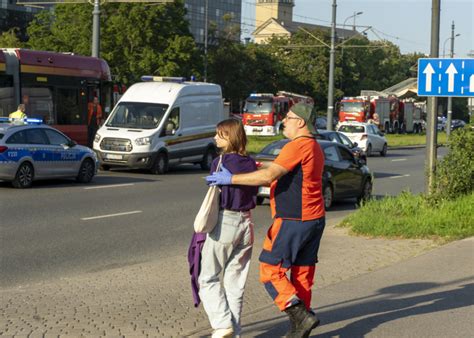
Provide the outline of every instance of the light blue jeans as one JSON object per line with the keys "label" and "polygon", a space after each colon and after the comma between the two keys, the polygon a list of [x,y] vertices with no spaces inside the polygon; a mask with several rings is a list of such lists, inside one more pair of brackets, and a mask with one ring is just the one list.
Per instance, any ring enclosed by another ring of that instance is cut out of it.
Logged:
{"label": "light blue jeans", "polygon": [[[199,280],[199,294],[203,305],[213,329],[223,329],[233,327],[235,335],[239,335],[241,330],[240,323],[244,290],[248,274],[254,239],[253,225],[250,212],[237,212],[226,210],[220,210],[217,226],[208,235],[202,250],[201,269]],[[222,272],[223,276],[222,283],[220,276]]]}

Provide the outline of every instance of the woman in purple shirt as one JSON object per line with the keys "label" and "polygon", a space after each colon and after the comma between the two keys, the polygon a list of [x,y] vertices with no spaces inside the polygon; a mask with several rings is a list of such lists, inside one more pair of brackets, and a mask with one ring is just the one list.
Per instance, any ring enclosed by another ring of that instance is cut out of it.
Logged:
{"label": "woman in purple shirt", "polygon": [[[241,329],[240,322],[243,300],[244,289],[248,274],[254,238],[253,227],[250,210],[255,208],[256,202],[257,187],[235,185],[221,186],[220,210],[218,222],[213,231],[209,233],[202,249],[201,270],[199,277],[199,295],[214,331],[212,337],[239,337]],[[255,161],[247,155],[246,150],[247,139],[242,123],[236,119],[227,119],[217,125],[215,140],[218,147],[221,151],[222,163],[232,174],[252,172],[257,169]],[[211,173],[215,171],[220,158],[216,158],[211,167]],[[221,283],[219,275],[223,272],[223,283]]]}

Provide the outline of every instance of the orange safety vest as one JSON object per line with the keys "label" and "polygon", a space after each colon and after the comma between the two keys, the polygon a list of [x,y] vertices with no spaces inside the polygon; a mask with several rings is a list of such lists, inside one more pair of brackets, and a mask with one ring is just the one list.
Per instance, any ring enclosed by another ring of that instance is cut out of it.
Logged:
{"label": "orange safety vest", "polygon": [[[91,122],[91,120],[94,110],[94,104],[95,103],[92,102],[88,103],[88,126]],[[97,125],[99,125],[101,120],[102,120],[102,109],[100,104],[97,104],[97,108],[96,117]]]}

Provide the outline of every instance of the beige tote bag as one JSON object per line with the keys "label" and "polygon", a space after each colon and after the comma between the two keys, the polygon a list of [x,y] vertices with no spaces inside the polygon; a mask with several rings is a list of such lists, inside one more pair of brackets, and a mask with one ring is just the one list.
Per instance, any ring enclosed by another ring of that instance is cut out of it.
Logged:
{"label": "beige tote bag", "polygon": [[[218,220],[219,211],[220,195],[220,188],[217,186],[210,186],[207,193],[197,214],[194,221],[194,231],[197,233],[208,233],[212,231],[216,225]],[[221,155],[217,166],[216,171],[220,170],[222,159],[222,155]]]}

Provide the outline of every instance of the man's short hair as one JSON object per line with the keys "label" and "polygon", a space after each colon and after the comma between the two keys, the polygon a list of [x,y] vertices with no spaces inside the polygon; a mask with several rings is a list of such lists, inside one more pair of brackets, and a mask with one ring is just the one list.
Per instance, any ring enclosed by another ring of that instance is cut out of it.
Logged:
{"label": "man's short hair", "polygon": [[25,109],[25,104],[19,104],[17,109],[21,111],[24,111]]}

